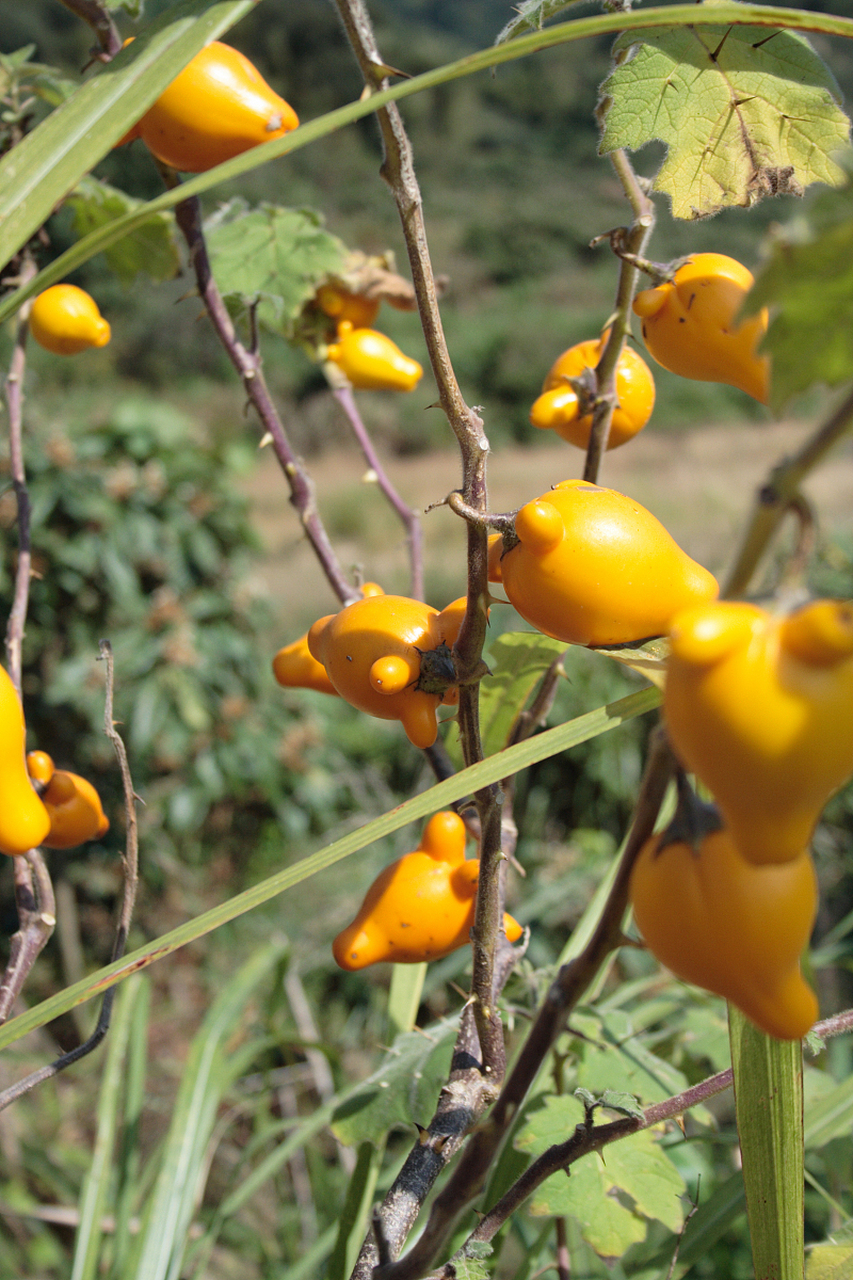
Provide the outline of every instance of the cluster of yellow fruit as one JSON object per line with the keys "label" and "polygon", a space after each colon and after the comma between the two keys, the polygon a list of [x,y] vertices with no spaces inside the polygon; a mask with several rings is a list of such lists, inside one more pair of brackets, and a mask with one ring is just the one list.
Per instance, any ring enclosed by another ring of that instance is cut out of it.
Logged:
{"label": "cluster of yellow fruit", "polygon": [[[737,318],[754,280],[748,269],[727,255],[702,252],[693,256],[674,273],[672,280],[637,293],[632,308],[642,320],[642,333],[648,352],[661,367],[692,380],[720,382],[738,387],[764,404],[769,396],[770,361],[757,350],[768,326],[767,308],[740,323]],[[551,367],[529,417],[535,427],[552,430],[578,448],[588,448],[597,386],[591,374],[601,359],[610,330],[597,339],[580,342],[563,353]],[[612,450],[634,437],[649,422],[655,402],[655,384],[648,366],[631,347],[625,347],[616,368],[616,400],[607,447]]]}
{"label": "cluster of yellow fruit", "polygon": [[98,794],[87,780],[73,773],[56,769],[50,755],[40,750],[25,755],[26,728],[21,704],[13,682],[4,668],[0,667],[0,852],[10,856],[20,856],[37,847],[68,848],[102,837],[109,828]]}

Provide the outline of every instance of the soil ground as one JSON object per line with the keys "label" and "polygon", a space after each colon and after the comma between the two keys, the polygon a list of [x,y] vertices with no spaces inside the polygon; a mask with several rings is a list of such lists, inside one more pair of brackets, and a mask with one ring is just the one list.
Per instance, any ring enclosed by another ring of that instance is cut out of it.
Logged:
{"label": "soil ground", "polygon": [[[647,432],[605,458],[600,483],[630,493],[658,516],[685,550],[716,573],[723,573],[735,550],[758,486],[776,463],[797,450],[809,434],[810,426],[799,421],[773,424],[701,427],[676,434]],[[320,505],[343,566],[361,570],[366,578],[380,581],[386,590],[409,591],[405,537],[375,484],[364,480],[366,467],[360,452],[339,450],[326,453],[309,463]],[[286,640],[295,636],[317,616],[335,608],[335,602],[302,535],[275,458],[269,450],[250,483],[255,520],[266,549],[258,564],[259,587],[270,594]],[[501,448],[489,460],[490,504],[495,512],[515,508],[578,470],[581,454],[563,444],[551,448]],[[428,599],[439,607],[464,590],[464,532],[461,521],[443,506],[424,515]],[[804,491],[820,516],[822,533],[853,528],[853,443],[838,446],[809,479]],[[453,448],[443,452],[387,460],[387,472],[405,500],[420,507],[440,500],[459,484],[459,463]]]}

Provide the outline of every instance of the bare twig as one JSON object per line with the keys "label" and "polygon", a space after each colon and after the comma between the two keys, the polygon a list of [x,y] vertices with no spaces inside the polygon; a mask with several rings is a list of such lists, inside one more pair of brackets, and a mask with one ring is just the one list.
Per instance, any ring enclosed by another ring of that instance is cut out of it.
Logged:
{"label": "bare twig", "polygon": [[[9,419],[10,468],[17,509],[18,556],[12,606],[6,627],[6,645],[10,676],[20,698],[21,692],[22,648],[28,605],[31,568],[30,503],[26,479],[23,451],[23,385],[26,362],[26,344],[28,333],[28,318],[32,303],[26,302],[18,316],[14,349],[4,387]],[[19,277],[21,284],[26,285],[36,274],[36,266],[30,253],[24,251]]]}
{"label": "bare twig", "polygon": [[55,904],[52,884],[43,856],[37,848],[14,858],[15,896],[19,922],[19,928],[10,940],[10,955],[0,986],[0,1024],[6,1021],[35,961],[51,936],[56,925]]}
{"label": "bare twig", "polygon": [[[31,569],[30,507],[23,453],[23,389],[30,303],[25,303],[19,314],[13,351],[4,387],[9,419],[10,470],[17,511],[18,554],[12,605],[6,628],[6,645],[10,677],[20,698],[22,683],[22,649],[28,606]],[[39,850],[35,849],[14,859],[15,894],[19,928],[10,940],[10,957],[0,985],[0,1022],[6,1021],[33,965],[52,934],[56,921],[54,892],[46,864]],[[25,285],[35,276],[36,267],[31,255],[26,249],[21,256],[18,279]]]}
{"label": "bare twig", "polygon": [[[596,369],[597,393],[583,476],[584,481],[597,483],[602,457],[607,448],[613,413],[617,403],[616,386],[617,367],[630,331],[631,304],[637,287],[638,269],[630,260],[620,256],[620,272],[614,310],[608,323],[609,335]],[[625,151],[617,150],[609,157],[631,205],[635,217],[631,227],[611,233],[611,239],[618,237],[620,248],[632,255],[642,254],[654,227],[655,217],[654,206],[642,189]]]}
{"label": "bare twig", "polygon": [[[360,598],[360,590],[348,581],[340,565],[318,511],[312,482],[304,465],[294,451],[264,379],[260,356],[246,348],[239,338],[212,274],[201,222],[200,202],[195,196],[175,206],[176,220],[186,241],[199,292],[217,335],[241,380],[248,399],[258,414],[264,433],[268,436],[291,491],[291,501],[297,512],[306,535],[333,591],[343,605]],[[181,182],[173,170],[161,165],[160,169],[168,186],[175,187]]]}
{"label": "bare twig", "polygon": [[[134,905],[138,880],[138,839],[136,815],[136,799],[124,744],[115,727],[113,716],[114,675],[112,650],[109,641],[100,641],[100,657],[106,664],[105,733],[114,746],[123,780],[126,821],[126,845],[124,857],[124,887],[110,962],[118,961],[124,953]],[[110,987],[105,994],[95,1029],[85,1042],[0,1093],[0,1111],[41,1083],[55,1076],[93,1051],[105,1037],[109,1028],[116,987]]]}
{"label": "bare twig", "polygon": [[122,40],[117,28],[106,6],[98,0],[61,0],[65,7],[72,11],[91,27],[99,41],[99,50],[92,50],[94,59],[104,62],[110,62],[122,48]]}
{"label": "bare twig", "polygon": [[798,494],[802,481],[836,443],[853,430],[853,391],[850,391],[838,407],[791,458],[784,459],[772,470],[766,483],[759,488],[750,522],[722,593],[724,597],[738,597],[745,593],[760,561],[777,529]]}
{"label": "bare twig", "polygon": [[406,530],[409,550],[411,573],[411,596],[422,601],[424,594],[423,534],[419,513],[408,506],[397,491],[384,468],[362,419],[351,386],[333,388],[333,394],[341,406],[379,488],[402,522]]}

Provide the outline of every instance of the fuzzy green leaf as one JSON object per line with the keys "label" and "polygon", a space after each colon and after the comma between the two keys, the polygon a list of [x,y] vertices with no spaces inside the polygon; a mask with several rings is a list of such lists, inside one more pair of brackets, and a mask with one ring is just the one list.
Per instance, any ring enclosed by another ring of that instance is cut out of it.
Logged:
{"label": "fuzzy green leaf", "polygon": [[323,229],[320,216],[307,210],[295,210],[264,203],[252,211],[239,197],[222,208],[208,220],[205,230],[214,275],[220,290],[232,311],[245,311],[249,305],[259,301],[257,319],[268,329],[288,337],[294,320],[326,276],[342,269],[347,250],[343,242]]}
{"label": "fuzzy green leaf", "polygon": [[771,306],[771,320],[764,347],[772,357],[771,403],[778,411],[796,394],[821,381],[832,387],[853,378],[853,347],[848,339],[853,326],[853,184],[849,183],[841,191],[823,192],[787,226],[778,229],[771,238],[769,255],[747,300],[751,312],[765,305]]}
{"label": "fuzzy green leaf", "polygon": [[[181,264],[173,216],[169,211],[155,214],[120,240],[105,249],[105,258],[112,272],[125,284],[129,285],[142,273],[157,282],[174,278],[180,270]],[[74,228],[77,235],[82,236],[141,206],[143,202],[108,184],[87,175],[67,200],[74,213]]]}
{"label": "fuzzy green leaf", "polygon": [[415,1031],[398,1036],[381,1066],[340,1104],[333,1115],[331,1127],[339,1141],[353,1145],[365,1142],[377,1143],[383,1141],[392,1127],[413,1128],[415,1122],[426,1123],[433,1112],[439,1087],[446,1080],[459,1021],[453,1018],[431,1026],[427,1032]]}
{"label": "fuzzy green leaf", "polygon": [[500,44],[526,32],[540,30],[546,21],[578,2],[578,0],[523,0],[515,8],[516,16],[505,25],[496,37],[495,44]]}
{"label": "fuzzy green leaf", "polygon": [[516,632],[502,634],[489,646],[488,661],[491,673],[481,684],[480,717],[484,754],[488,756],[502,749],[506,744],[515,721],[527,702],[535,686],[550,666],[567,648],[565,643],[534,632]]}
{"label": "fuzzy green leaf", "polygon": [[806,1280],[847,1280],[853,1272],[853,1244],[841,1244],[826,1243],[813,1246],[809,1253],[806,1268]]}
{"label": "fuzzy green leaf", "polygon": [[670,195],[674,217],[688,219],[709,216],[728,206],[749,207],[765,196],[800,192],[813,181],[839,185],[844,174],[833,156],[848,143],[850,123],[840,106],[840,93],[833,77],[803,36],[788,32],[769,33],[765,27],[678,27],[626,33],[616,41],[615,52],[634,51],[601,86],[608,105],[601,150],[604,154],[621,147],[636,150],[657,139],[669,147],[666,160],[654,180],[654,189]]}
{"label": "fuzzy green leaf", "polygon": [[[570,1166],[570,1176],[558,1175],[548,1179],[535,1193],[530,1208],[532,1214],[571,1215],[580,1222],[585,1240],[603,1257],[617,1257],[645,1237],[648,1219],[658,1219],[673,1231],[678,1231],[684,1217],[679,1197],[685,1191],[683,1180],[650,1131],[645,1129],[609,1145],[601,1154],[591,1153]],[[536,1158],[555,1142],[566,1141],[576,1125],[584,1121],[584,1108],[579,1099],[566,1096],[546,1098],[544,1107],[533,1114],[516,1139],[516,1145]]]}

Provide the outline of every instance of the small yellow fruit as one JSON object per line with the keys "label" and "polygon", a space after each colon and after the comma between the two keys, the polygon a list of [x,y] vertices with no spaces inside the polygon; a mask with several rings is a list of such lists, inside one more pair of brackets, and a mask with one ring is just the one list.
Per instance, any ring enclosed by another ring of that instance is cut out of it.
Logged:
{"label": "small yellow fruit", "polygon": [[42,347],[57,355],[75,355],[91,347],[99,348],[108,344],[111,336],[110,324],[101,316],[95,300],[83,290],[71,284],[59,284],[51,287],[37,296],[32,306],[29,319],[29,327],[33,337]]}

